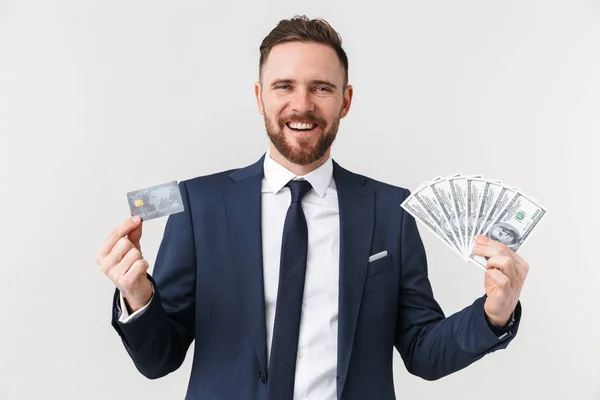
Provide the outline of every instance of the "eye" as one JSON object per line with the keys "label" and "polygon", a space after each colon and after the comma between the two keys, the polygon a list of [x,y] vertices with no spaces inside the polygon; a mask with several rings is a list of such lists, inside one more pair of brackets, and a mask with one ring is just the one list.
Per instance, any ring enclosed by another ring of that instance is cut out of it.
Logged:
{"label": "eye", "polygon": [[332,91],[327,87],[317,87],[316,90],[319,91]]}
{"label": "eye", "polygon": [[290,87],[290,85],[279,85],[274,88],[278,89],[285,89]]}

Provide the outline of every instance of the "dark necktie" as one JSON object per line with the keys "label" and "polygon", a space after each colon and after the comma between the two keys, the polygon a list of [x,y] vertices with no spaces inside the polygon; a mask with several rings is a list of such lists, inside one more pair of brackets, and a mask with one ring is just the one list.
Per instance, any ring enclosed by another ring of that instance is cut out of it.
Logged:
{"label": "dark necktie", "polygon": [[305,278],[308,242],[308,233],[306,221],[301,204],[302,199],[311,188],[309,181],[291,181],[287,184],[291,192],[291,202],[286,215],[282,241],[279,282],[277,297],[274,327],[268,372],[267,389],[267,400],[292,400],[293,396],[300,322]]}

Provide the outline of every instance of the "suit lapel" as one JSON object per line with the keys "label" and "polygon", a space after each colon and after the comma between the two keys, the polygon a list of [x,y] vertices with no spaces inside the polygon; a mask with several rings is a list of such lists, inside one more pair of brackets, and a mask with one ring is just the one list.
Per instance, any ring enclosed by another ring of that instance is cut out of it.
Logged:
{"label": "suit lapel", "polygon": [[264,154],[261,159],[253,165],[233,172],[230,176],[234,183],[225,195],[225,202],[234,263],[234,274],[239,293],[241,297],[244,314],[249,329],[248,333],[252,339],[259,364],[262,371],[267,372],[266,331],[262,259],[261,210],[261,185],[263,174]]}
{"label": "suit lapel", "polygon": [[344,169],[334,162],[334,177],[338,195],[340,227],[339,301],[338,330],[338,374],[339,378],[337,388],[338,398],[341,396],[345,382],[348,369],[365,278],[374,225],[374,191],[365,185],[366,179]]}

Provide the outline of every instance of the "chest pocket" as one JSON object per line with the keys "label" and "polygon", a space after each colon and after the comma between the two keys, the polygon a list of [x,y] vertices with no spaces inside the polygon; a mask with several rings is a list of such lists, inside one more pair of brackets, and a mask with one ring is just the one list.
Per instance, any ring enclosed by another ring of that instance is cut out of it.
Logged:
{"label": "chest pocket", "polygon": [[393,265],[390,254],[388,254],[381,258],[372,261],[368,264],[366,277],[367,279],[371,277],[375,276],[392,269]]}

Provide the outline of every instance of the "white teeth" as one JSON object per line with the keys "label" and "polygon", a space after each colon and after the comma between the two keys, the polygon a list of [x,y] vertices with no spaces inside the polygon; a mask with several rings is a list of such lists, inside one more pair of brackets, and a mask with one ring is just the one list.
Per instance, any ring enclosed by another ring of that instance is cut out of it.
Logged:
{"label": "white teeth", "polygon": [[314,128],[315,124],[311,124],[294,122],[291,122],[288,124],[290,128],[294,129],[309,130],[313,128]]}

